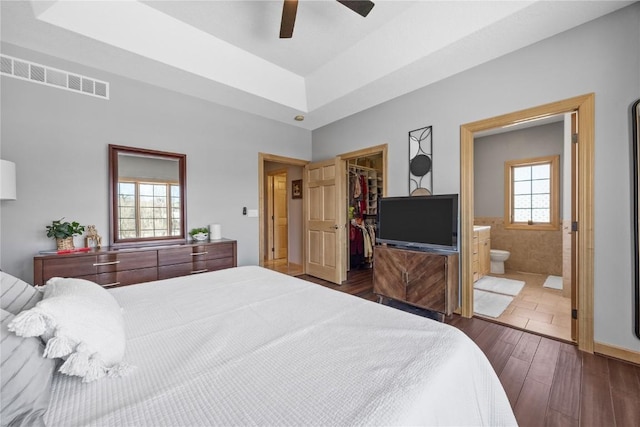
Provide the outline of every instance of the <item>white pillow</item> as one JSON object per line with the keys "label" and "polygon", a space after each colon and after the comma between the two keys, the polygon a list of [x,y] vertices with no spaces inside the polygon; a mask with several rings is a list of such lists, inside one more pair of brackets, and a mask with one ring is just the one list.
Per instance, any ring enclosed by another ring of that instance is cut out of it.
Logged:
{"label": "white pillow", "polygon": [[2,309],[16,315],[22,311],[34,307],[42,298],[42,293],[35,287],[3,271],[0,271],[0,304]]}
{"label": "white pillow", "polygon": [[8,329],[23,337],[40,336],[46,343],[43,356],[49,358],[61,358],[66,359],[58,371],[64,374],[80,376],[85,383],[106,376],[122,376],[130,370],[130,366],[122,362],[125,350],[124,322],[121,309],[114,297],[101,286],[88,280],[56,277],[49,280],[44,288],[43,299],[32,308],[22,312],[8,325]]}
{"label": "white pillow", "polygon": [[42,358],[42,353],[44,346],[41,339],[37,337],[19,337],[7,331],[7,325],[14,319],[14,315],[2,309],[0,313],[1,332],[0,355],[2,369],[0,395],[0,402],[2,402],[1,421],[1,426],[22,427],[46,426],[43,419],[47,410],[51,396],[51,385],[56,363],[54,360]]}

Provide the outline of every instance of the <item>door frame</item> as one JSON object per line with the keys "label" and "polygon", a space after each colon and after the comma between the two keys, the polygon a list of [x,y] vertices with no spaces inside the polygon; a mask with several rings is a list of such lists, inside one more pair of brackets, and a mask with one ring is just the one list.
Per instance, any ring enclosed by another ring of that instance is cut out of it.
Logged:
{"label": "door frame", "polygon": [[[266,192],[264,166],[265,162],[269,162],[280,163],[286,166],[299,166],[303,168],[310,162],[307,160],[292,158],[273,154],[258,152],[258,188],[259,200],[258,211],[259,233],[259,264],[264,266],[265,256],[265,232],[264,219]],[[305,235],[302,236],[303,248],[304,248],[305,242]],[[302,217],[305,218],[304,206],[303,208]],[[304,257],[304,249],[301,255]],[[303,177],[303,187],[304,185],[304,175]],[[303,271],[304,269],[304,261],[303,263]]]}
{"label": "door frame", "polygon": [[593,307],[594,281],[594,147],[595,96],[592,93],[461,125],[460,130],[460,196],[461,270],[461,313],[463,317],[473,317],[473,293],[472,248],[474,211],[474,133],[515,124],[533,119],[578,111],[578,130],[579,138],[577,187],[577,206],[581,216],[579,220],[579,236],[576,254],[571,254],[577,262],[577,302],[578,309],[577,318],[577,345],[580,350],[593,353],[594,345]]}

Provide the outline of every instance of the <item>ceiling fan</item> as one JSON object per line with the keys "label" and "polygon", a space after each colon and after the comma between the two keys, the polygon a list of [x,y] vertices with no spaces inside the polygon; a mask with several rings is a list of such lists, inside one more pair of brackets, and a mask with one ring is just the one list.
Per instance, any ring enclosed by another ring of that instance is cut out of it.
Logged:
{"label": "ceiling fan", "polygon": [[[283,10],[281,23],[280,38],[292,38],[298,4],[298,0],[284,0]],[[364,17],[366,17],[374,6],[373,1],[363,0],[336,0],[340,3],[355,12]]]}

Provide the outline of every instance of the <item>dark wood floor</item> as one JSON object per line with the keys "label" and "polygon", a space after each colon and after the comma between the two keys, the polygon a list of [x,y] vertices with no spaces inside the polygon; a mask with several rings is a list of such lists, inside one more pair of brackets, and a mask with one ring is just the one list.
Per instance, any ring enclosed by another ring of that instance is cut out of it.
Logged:
{"label": "dark wood floor", "polygon": [[[463,331],[483,350],[502,383],[520,426],[583,426],[606,427],[640,427],[640,366],[598,355],[581,352],[573,345],[477,318],[468,319],[455,315],[446,318],[445,322]],[[330,288],[375,301],[372,286],[372,270],[351,271],[346,282],[339,286],[304,274],[298,277]]]}

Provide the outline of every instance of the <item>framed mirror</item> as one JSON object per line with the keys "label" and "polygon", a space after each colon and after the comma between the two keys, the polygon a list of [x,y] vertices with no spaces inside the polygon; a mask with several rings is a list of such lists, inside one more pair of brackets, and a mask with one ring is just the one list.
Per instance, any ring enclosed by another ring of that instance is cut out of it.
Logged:
{"label": "framed mirror", "polygon": [[632,225],[634,240],[634,271],[635,331],[636,336],[640,339],[640,214],[639,200],[640,182],[640,99],[632,105],[632,121],[633,145],[632,149],[633,157],[633,180],[632,184],[633,202],[633,225]]}
{"label": "framed mirror", "polygon": [[114,145],[109,145],[110,226],[109,234],[110,244],[113,248],[135,246],[185,243],[186,239],[185,219],[186,215],[186,155],[145,149]]}

